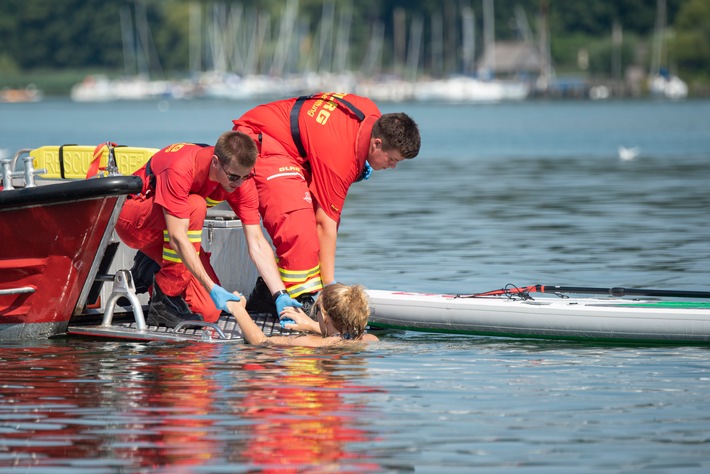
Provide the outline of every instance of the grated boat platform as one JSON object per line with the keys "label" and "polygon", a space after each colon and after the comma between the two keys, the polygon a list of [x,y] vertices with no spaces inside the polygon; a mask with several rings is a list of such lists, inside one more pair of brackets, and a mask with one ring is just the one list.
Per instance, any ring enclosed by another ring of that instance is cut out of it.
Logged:
{"label": "grated boat platform", "polygon": [[[108,325],[103,324],[89,325],[78,324],[68,326],[67,334],[83,336],[146,341],[185,341],[215,343],[244,343],[244,338],[234,317],[224,312],[216,323],[195,322],[191,323],[182,323],[175,328],[169,328],[146,324],[143,329],[139,329],[139,325],[134,318],[128,319],[124,316]],[[289,335],[292,331],[283,329],[276,318],[269,313],[249,314],[266,335]]]}
{"label": "grated boat platform", "polygon": [[[66,333],[72,335],[146,341],[186,341],[214,343],[244,342],[244,337],[234,317],[224,311],[219,320],[214,323],[199,321],[183,321],[174,328],[170,328],[148,324],[144,315],[148,307],[141,304],[137,296],[132,276],[129,270],[118,270],[113,277],[113,287],[104,311],[95,311],[77,315],[70,320]],[[251,317],[267,336],[291,334],[293,331],[282,328],[278,318],[268,313],[250,313]],[[124,298],[128,300],[129,306],[125,307],[119,306],[119,301]]]}

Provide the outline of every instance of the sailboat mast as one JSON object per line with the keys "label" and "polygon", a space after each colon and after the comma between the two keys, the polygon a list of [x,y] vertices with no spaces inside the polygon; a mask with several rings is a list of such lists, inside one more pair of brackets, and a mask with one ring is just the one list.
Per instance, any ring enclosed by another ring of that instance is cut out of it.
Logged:
{"label": "sailboat mast", "polygon": [[664,42],[663,37],[665,32],[666,22],[666,0],[657,0],[656,20],[653,39],[653,43],[650,75],[652,76],[659,73],[664,60]]}

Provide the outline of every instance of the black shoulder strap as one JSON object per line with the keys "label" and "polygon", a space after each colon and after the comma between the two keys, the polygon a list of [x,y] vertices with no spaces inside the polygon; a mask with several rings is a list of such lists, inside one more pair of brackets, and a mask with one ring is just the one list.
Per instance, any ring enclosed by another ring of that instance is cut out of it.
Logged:
{"label": "black shoulder strap", "polygon": [[290,115],[290,128],[293,141],[301,157],[305,159],[306,154],[300,135],[299,118],[299,114],[304,101],[311,96],[302,96],[298,97],[292,108]]}
{"label": "black shoulder strap", "polygon": [[363,112],[358,109],[355,105],[345,99],[333,96],[331,98],[336,100],[346,106],[358,119],[361,123],[365,118],[365,116]]}
{"label": "black shoulder strap", "polygon": [[[290,114],[290,128],[293,141],[301,157],[306,159],[306,152],[301,139],[299,123],[299,114],[304,102],[311,99],[321,98],[320,93],[311,95],[298,97],[295,102]],[[354,116],[361,122],[365,119],[365,114],[349,101],[335,96],[331,96],[326,100],[335,100],[347,107]]]}
{"label": "black shoulder strap", "polygon": [[64,154],[64,150],[63,150],[65,146],[74,146],[77,144],[66,144],[60,146],[58,152],[58,157],[60,169],[60,175],[63,180],[65,177],[65,169]]}

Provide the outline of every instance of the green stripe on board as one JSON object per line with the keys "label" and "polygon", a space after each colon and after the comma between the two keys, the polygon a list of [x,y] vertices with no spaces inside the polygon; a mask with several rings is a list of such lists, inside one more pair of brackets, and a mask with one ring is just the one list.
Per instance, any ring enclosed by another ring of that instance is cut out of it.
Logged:
{"label": "green stripe on board", "polygon": [[545,340],[561,342],[572,341],[596,344],[613,345],[679,345],[688,346],[703,345],[707,346],[710,341],[710,336],[696,340],[689,340],[683,337],[676,337],[670,334],[666,339],[652,337],[647,338],[630,335],[615,335],[611,334],[604,337],[600,335],[586,335],[573,333],[562,335],[538,334],[508,332],[444,329],[437,329],[378,323],[380,322],[367,322],[371,329],[390,330],[398,330],[437,334],[450,334],[528,340]]}
{"label": "green stripe on board", "polygon": [[710,309],[710,303],[700,302],[683,302],[664,301],[660,302],[655,302],[635,303],[623,304],[615,305],[621,307],[638,307],[661,308],[670,308],[693,309]]}

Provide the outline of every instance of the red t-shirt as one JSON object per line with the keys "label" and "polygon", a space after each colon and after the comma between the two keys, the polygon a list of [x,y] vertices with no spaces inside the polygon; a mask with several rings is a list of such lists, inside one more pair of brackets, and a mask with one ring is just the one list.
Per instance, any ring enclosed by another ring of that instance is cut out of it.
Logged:
{"label": "red t-shirt", "polygon": [[[260,217],[258,211],[258,195],[253,180],[247,180],[232,193],[226,192],[218,182],[209,180],[209,171],[214,148],[187,143],[179,143],[168,146],[156,153],[150,160],[151,173],[156,176],[155,203],[160,205],[170,214],[179,218],[189,218],[190,210],[187,204],[187,197],[193,193],[205,198],[209,207],[226,200],[243,224],[260,224]],[[145,177],[145,166],[133,174]]]}
{"label": "red t-shirt", "polygon": [[[309,183],[309,190],[327,214],[335,221],[339,221],[345,199],[350,186],[354,182],[361,176],[367,156],[373,123],[382,115],[376,105],[369,99],[351,94],[318,93],[315,98],[304,101],[299,116],[300,137],[307,155],[305,160],[300,157],[291,134],[290,113],[296,98],[278,101],[258,106],[247,112],[239,119],[233,121],[236,129],[242,127],[250,128],[255,134],[267,135],[280,143],[299,165],[308,160],[311,170],[311,179]],[[343,104],[334,99],[326,100],[335,95],[345,99],[363,112],[365,118],[362,122]],[[257,159],[257,170],[260,163]]]}

